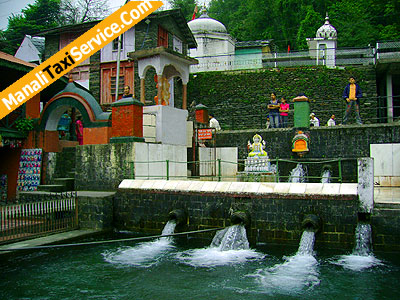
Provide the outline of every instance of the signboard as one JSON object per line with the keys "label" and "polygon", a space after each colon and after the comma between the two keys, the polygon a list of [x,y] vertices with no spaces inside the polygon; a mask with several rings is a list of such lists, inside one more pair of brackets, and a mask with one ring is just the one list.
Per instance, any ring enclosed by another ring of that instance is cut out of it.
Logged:
{"label": "signboard", "polygon": [[198,129],[198,138],[199,140],[203,140],[212,139],[212,129]]}

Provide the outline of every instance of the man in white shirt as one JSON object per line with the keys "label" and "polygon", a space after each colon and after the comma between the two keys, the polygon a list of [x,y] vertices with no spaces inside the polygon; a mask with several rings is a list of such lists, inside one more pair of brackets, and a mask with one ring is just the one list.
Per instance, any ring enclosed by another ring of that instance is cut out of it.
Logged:
{"label": "man in white shirt", "polygon": [[217,132],[218,131],[222,129],[221,128],[217,119],[215,119],[215,117],[211,114],[209,114],[209,127],[211,128],[215,128]]}
{"label": "man in white shirt", "polygon": [[315,118],[315,114],[313,113],[311,113],[310,116],[310,126],[319,127],[319,120],[316,116]]}
{"label": "man in white shirt", "polygon": [[335,115],[332,115],[330,119],[328,120],[327,125],[328,126],[335,126],[336,125],[335,122]]}

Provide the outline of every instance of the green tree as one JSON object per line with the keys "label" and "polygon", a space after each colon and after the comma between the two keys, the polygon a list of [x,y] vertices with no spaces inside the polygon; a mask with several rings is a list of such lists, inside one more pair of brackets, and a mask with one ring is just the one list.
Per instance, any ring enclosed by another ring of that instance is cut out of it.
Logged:
{"label": "green tree", "polygon": [[8,19],[8,26],[4,33],[5,42],[2,46],[1,51],[14,55],[26,34],[33,35],[43,30],[55,27],[59,24],[60,8],[60,0],[36,0],[34,4],[29,4],[26,8],[22,9],[22,14],[11,15]]}
{"label": "green tree", "polygon": [[108,0],[61,0],[61,11],[60,24],[76,24],[102,19],[108,15],[109,11]]}
{"label": "green tree", "polygon": [[378,29],[374,24],[374,16],[370,10],[369,10],[373,2],[372,0],[362,0],[358,1],[344,0],[332,5],[329,10],[330,23],[337,29],[338,35],[338,47],[364,47],[378,39],[379,35]]}
{"label": "green tree", "polygon": [[168,1],[173,9],[181,9],[184,16],[188,23],[191,19],[192,19],[193,13],[197,3],[195,0],[168,0]]}
{"label": "green tree", "polygon": [[323,19],[321,15],[315,11],[311,5],[307,7],[307,12],[304,19],[300,22],[300,25],[298,30],[297,33],[296,45],[299,50],[303,50],[308,49],[308,46],[306,40],[307,38],[311,38],[315,37],[316,32],[318,29],[322,24]]}

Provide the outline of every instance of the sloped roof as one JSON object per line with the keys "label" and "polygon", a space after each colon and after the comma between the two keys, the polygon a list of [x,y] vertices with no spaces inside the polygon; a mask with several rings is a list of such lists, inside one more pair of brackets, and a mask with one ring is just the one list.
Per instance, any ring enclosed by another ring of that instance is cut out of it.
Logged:
{"label": "sloped roof", "polygon": [[11,68],[28,72],[37,66],[36,64],[30,63],[23,60],[17,58],[9,54],[0,51],[0,64]]}
{"label": "sloped roof", "polygon": [[[180,9],[172,9],[170,10],[158,11],[154,12],[147,17],[139,23],[143,22],[147,19],[154,19],[166,17],[170,17],[175,20],[178,27],[181,31],[187,43],[189,48],[196,48],[197,44],[195,39]],[[97,20],[89,22],[77,24],[63,26],[43,31],[37,34],[37,36],[55,35],[64,32],[72,31],[70,32],[79,31],[83,31],[88,30],[93,27],[102,20]]]}

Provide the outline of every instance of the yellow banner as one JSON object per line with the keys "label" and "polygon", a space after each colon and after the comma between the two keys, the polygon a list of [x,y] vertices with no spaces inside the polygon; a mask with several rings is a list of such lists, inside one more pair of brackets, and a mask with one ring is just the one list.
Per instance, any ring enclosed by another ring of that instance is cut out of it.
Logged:
{"label": "yellow banner", "polygon": [[123,33],[138,23],[163,5],[163,1],[157,1],[145,0],[143,1],[133,1],[129,2],[58,52],[40,65],[24,76],[0,93],[0,120],[61,77]]}

